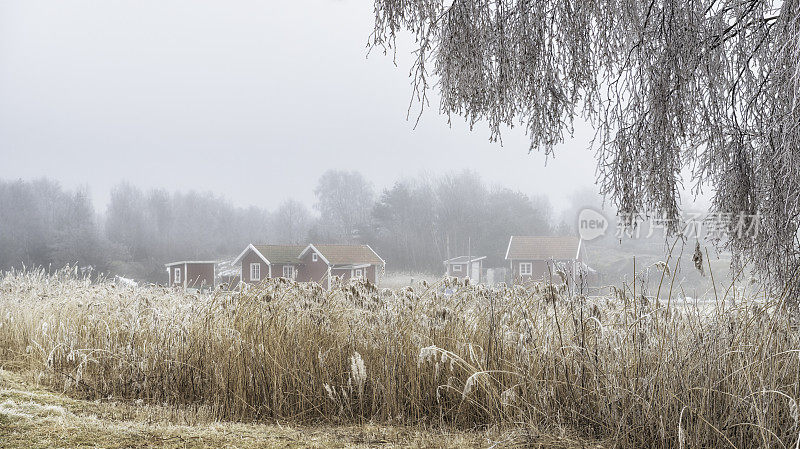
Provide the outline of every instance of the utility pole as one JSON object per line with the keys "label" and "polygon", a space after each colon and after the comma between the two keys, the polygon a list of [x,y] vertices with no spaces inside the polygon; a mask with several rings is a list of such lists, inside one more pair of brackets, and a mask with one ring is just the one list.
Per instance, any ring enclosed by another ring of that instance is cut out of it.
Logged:
{"label": "utility pole", "polygon": [[467,270],[467,274],[470,278],[471,280],[472,276],[472,270],[471,249],[471,237],[468,237],[468,253]]}

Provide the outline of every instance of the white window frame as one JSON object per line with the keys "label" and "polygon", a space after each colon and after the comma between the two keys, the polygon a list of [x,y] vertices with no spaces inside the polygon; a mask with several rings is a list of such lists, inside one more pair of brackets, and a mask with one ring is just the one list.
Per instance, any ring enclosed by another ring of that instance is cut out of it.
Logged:
{"label": "white window frame", "polygon": [[360,269],[354,269],[352,274],[351,272],[351,277],[356,278],[363,278],[364,275],[363,270],[364,269],[358,268]]}
{"label": "white window frame", "polygon": [[459,273],[463,272],[461,264],[455,264],[452,266],[452,270],[455,274],[455,272],[459,272]]}
{"label": "white window frame", "polygon": [[250,266],[250,280],[253,281],[260,281],[261,279],[261,267],[260,263],[256,262],[257,263],[251,263]]}
{"label": "white window frame", "polygon": [[173,274],[174,279],[173,282],[178,284],[182,282],[182,274],[181,269],[180,267],[176,267],[175,269],[174,267],[174,276]]}
{"label": "white window frame", "polygon": [[284,265],[282,269],[283,274],[283,278],[284,277],[288,279],[294,279],[295,270],[294,269],[295,267],[291,265]]}
{"label": "white window frame", "polygon": [[532,276],[533,272],[532,267],[532,262],[521,262],[519,265],[519,272],[520,276]]}
{"label": "white window frame", "polygon": [[312,253],[312,261],[314,261],[314,262],[318,261],[318,254],[316,253]]}

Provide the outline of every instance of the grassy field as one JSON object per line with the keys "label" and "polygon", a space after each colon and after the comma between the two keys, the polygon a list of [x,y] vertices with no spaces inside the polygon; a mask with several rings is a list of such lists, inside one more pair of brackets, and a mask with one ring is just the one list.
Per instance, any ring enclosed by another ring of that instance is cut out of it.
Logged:
{"label": "grassy field", "polygon": [[[328,293],[317,286],[273,279],[244,294],[196,295],[153,287],[126,288],[77,278],[64,270],[51,276],[38,272],[8,274],[0,280],[0,362],[24,386],[3,388],[8,396],[0,408],[17,442],[45,440],[52,417],[40,407],[62,404],[43,401],[26,409],[23,395],[59,391],[74,399],[54,395],[83,411],[93,403],[101,408],[83,414],[64,409],[76,417],[66,429],[70,437],[103,438],[92,425],[90,416],[122,416],[117,437],[150,445],[185,444],[189,435],[203,435],[214,444],[246,447],[249,442],[229,443],[231,425],[247,435],[275,435],[277,445],[375,445],[442,446],[543,445],[547,447],[793,447],[797,444],[800,365],[800,338],[780,299],[757,298],[738,289],[719,289],[719,296],[697,308],[668,292],[678,291],[665,270],[658,290],[611,289],[607,296],[585,297],[564,285],[500,288],[466,285],[450,280],[399,289],[377,289],[365,283],[341,284]],[[296,442],[279,440],[287,435],[300,435]],[[180,435],[185,441],[174,442],[171,435]],[[269,439],[252,444],[273,445]]]}
{"label": "grassy field", "polygon": [[38,386],[35,381],[17,373],[0,370],[0,447],[12,449],[104,447],[109,448],[196,448],[207,447],[230,448],[321,448],[416,447],[439,448],[484,447],[488,446],[507,447],[522,445],[533,447],[581,447],[580,443],[572,439],[530,435],[517,432],[475,432],[430,430],[372,425],[331,425],[301,426],[289,424],[264,424],[220,422],[193,410],[166,406],[142,405],[111,400],[96,401],[78,400]]}

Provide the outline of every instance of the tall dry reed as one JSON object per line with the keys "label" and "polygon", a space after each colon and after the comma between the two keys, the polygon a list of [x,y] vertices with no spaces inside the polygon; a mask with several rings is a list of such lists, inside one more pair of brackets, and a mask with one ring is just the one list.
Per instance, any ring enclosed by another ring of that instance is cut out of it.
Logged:
{"label": "tall dry reed", "polygon": [[[113,397],[203,407],[223,419],[361,422],[462,426],[501,425],[532,427],[542,431],[566,431],[616,443],[618,447],[797,447],[800,372],[800,336],[779,302],[737,296],[700,309],[673,298],[647,296],[620,289],[600,298],[569,294],[563,287],[497,288],[467,285],[451,280],[417,289],[381,290],[365,284],[343,284],[328,292],[315,285],[273,279],[244,294],[195,295],[156,287],[131,288],[80,279],[67,269],[50,276],[38,271],[8,273],[0,281],[0,360],[7,367],[33,370],[45,384],[91,398]],[[455,292],[444,296],[443,286]]]}

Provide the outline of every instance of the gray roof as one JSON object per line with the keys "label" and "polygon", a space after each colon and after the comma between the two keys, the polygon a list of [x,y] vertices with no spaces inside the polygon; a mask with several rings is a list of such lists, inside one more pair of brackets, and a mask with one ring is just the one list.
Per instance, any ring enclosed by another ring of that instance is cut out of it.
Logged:
{"label": "gray roof", "polygon": [[506,260],[573,260],[577,259],[579,250],[581,245],[581,239],[578,237],[554,237],[532,236],[512,236],[510,240],[506,255]]}
{"label": "gray roof", "polygon": [[372,264],[381,265],[385,262],[367,245],[316,245],[315,243],[314,247],[326,259],[333,265],[354,264]]}
{"label": "gray roof", "polygon": [[298,256],[305,246],[299,245],[253,245],[271,264],[299,264],[300,262]]}
{"label": "gray roof", "polygon": [[186,264],[212,264],[216,265],[217,261],[180,261],[178,262],[174,262],[166,264],[164,265],[167,267]]}
{"label": "gray roof", "polygon": [[486,258],[486,256],[479,256],[481,257],[473,256],[470,259],[470,256],[458,256],[444,261],[445,264],[465,264],[469,262],[474,262],[482,260]]}

